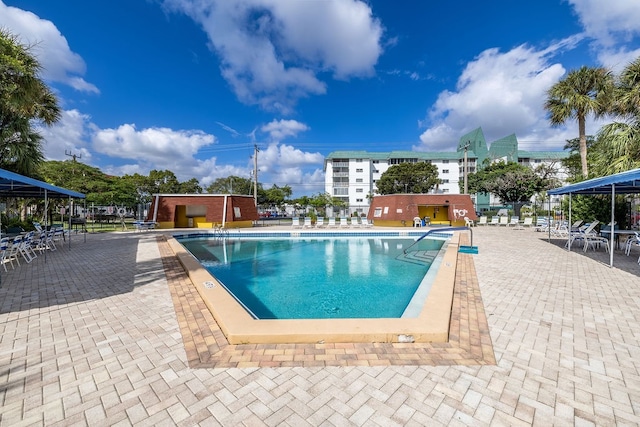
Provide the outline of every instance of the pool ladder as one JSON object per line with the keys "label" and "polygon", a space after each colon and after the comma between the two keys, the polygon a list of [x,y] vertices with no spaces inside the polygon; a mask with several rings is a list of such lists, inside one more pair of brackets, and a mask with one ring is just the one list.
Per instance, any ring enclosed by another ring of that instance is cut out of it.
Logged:
{"label": "pool ladder", "polygon": [[468,230],[471,235],[471,245],[473,248],[473,233],[471,227],[448,227],[444,228],[438,228],[429,230],[403,251],[406,255],[409,250],[412,247],[429,235],[432,234],[440,233],[448,231],[459,231]]}

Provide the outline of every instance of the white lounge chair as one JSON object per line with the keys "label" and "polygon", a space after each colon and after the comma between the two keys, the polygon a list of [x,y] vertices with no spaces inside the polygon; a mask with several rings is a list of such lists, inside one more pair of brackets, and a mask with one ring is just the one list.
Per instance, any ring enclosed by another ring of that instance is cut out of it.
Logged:
{"label": "white lounge chair", "polygon": [[365,217],[361,217],[361,226],[365,228],[370,228],[374,225],[373,224],[369,222],[369,220]]}
{"label": "white lounge chair", "polygon": [[512,216],[507,226],[518,226],[519,224],[519,217],[517,216]]}
{"label": "white lounge chair", "polygon": [[313,228],[312,221],[311,217],[305,217],[304,220],[303,228]]}
{"label": "white lounge chair", "polygon": [[419,217],[414,217],[413,222],[414,223],[414,227],[422,227],[422,219]]}
{"label": "white lounge chair", "polygon": [[497,226],[499,223],[500,219],[501,218],[497,216],[493,216],[490,223],[487,225],[492,225]]}
{"label": "white lounge chair", "polygon": [[328,219],[328,223],[327,228],[337,228],[337,226],[335,217],[331,217]]}
{"label": "white lounge chair", "polygon": [[346,217],[341,217],[340,220],[340,228],[349,228],[349,224]]}
{"label": "white lounge chair", "polygon": [[498,225],[507,227],[509,225],[509,221],[507,216],[500,216],[499,219]]}
{"label": "white lounge chair", "polygon": [[293,217],[292,220],[292,228],[302,228],[302,226],[300,223],[300,218],[298,217]]}
{"label": "white lounge chair", "polygon": [[486,226],[488,218],[485,216],[481,216],[476,224],[482,226]]}
{"label": "white lounge chair", "polygon": [[533,218],[531,217],[525,217],[524,221],[522,223],[518,222],[514,227],[513,229],[516,230],[523,230],[525,226],[527,227],[531,227],[533,224]]}
{"label": "white lounge chair", "polygon": [[[579,241],[583,246],[583,248],[585,251],[587,246],[586,241],[587,237],[595,235],[594,228],[599,224],[599,220],[595,220],[587,226],[581,227],[578,231],[574,231],[570,232],[566,229],[567,242],[565,246],[570,247],[575,243],[573,242]],[[553,233],[558,237],[564,237],[556,231]]]}
{"label": "white lounge chair", "polygon": [[324,217],[318,217],[316,221],[316,223],[315,227],[318,228],[324,228],[325,224],[324,223]]}

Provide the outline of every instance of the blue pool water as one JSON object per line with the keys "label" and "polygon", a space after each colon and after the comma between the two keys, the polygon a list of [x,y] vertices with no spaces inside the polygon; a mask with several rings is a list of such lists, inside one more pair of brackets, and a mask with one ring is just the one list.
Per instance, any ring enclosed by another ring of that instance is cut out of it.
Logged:
{"label": "blue pool water", "polygon": [[443,240],[422,239],[406,255],[403,251],[415,243],[416,238],[376,237],[355,237],[317,238],[230,239],[185,239],[180,242],[258,319],[379,318],[400,318],[426,274],[432,261],[444,244]]}

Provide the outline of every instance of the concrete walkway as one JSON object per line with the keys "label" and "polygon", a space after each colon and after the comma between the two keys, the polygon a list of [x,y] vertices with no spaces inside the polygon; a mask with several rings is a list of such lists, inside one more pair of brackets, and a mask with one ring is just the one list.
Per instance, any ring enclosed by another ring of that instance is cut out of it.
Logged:
{"label": "concrete walkway", "polygon": [[527,230],[487,227],[474,229],[474,242],[481,252],[473,256],[497,364],[444,366],[417,365],[191,369],[168,282],[155,232],[95,234],[75,236],[71,245],[6,273],[1,272],[0,305],[0,425],[92,426],[109,425],[297,426],[488,425],[640,425],[640,269],[637,250],[631,258],[618,251],[610,269],[606,252],[567,252],[559,241],[548,242],[543,234]]}

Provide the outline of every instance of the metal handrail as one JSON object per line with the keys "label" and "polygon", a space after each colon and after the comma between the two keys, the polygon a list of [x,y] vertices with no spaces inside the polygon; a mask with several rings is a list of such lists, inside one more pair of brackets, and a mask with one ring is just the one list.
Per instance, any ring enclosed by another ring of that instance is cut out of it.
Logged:
{"label": "metal handrail", "polygon": [[403,251],[405,255],[409,249],[430,234],[435,233],[446,231],[457,231],[468,230],[471,235],[471,246],[473,246],[473,233],[471,227],[452,227],[432,229],[428,231],[420,237],[412,244]]}

